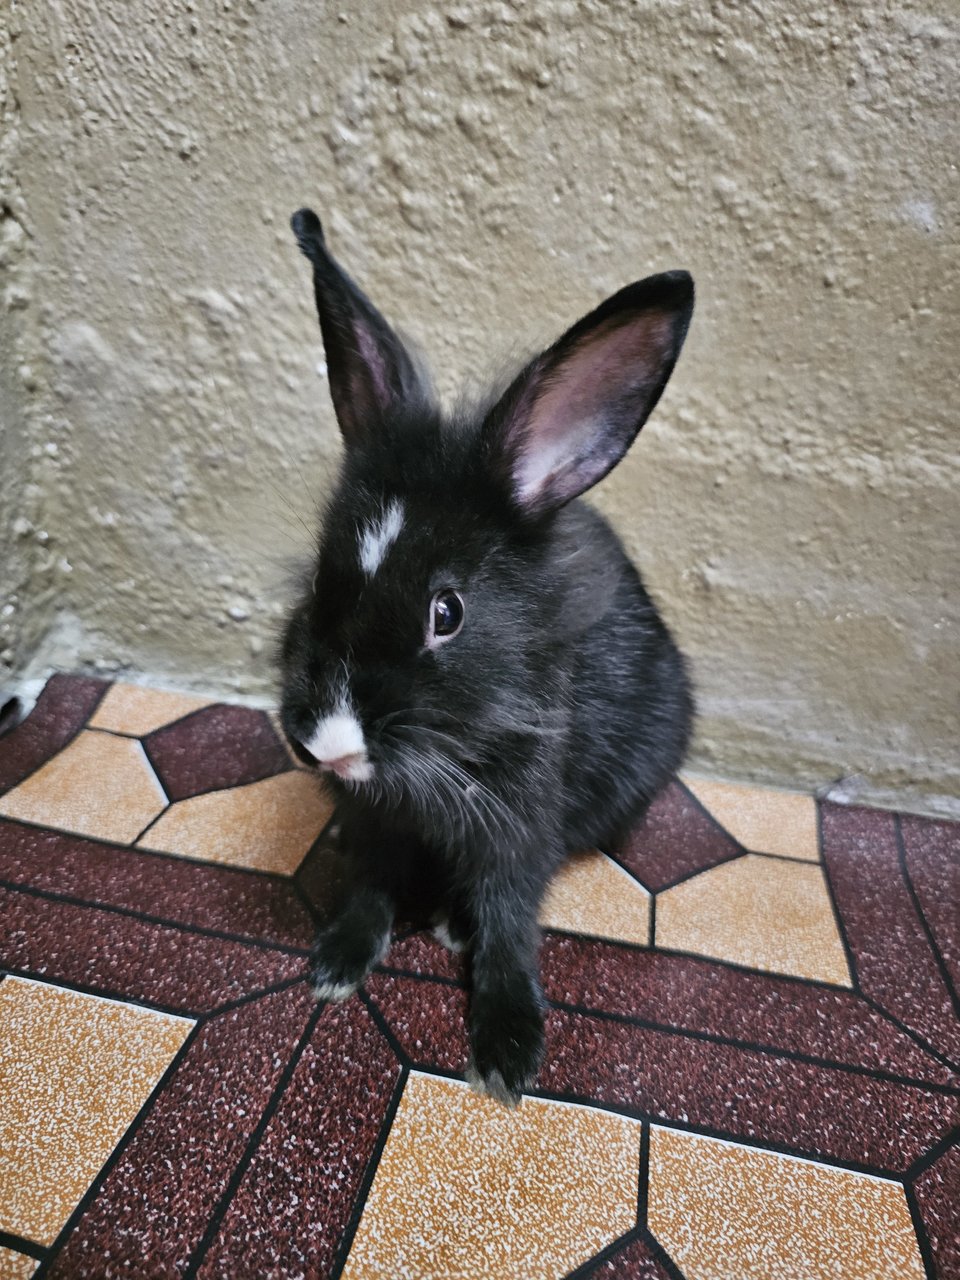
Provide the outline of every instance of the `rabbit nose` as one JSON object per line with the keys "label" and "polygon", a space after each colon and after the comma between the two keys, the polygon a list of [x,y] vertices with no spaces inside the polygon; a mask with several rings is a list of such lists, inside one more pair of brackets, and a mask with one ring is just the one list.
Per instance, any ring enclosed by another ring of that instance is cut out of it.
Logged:
{"label": "rabbit nose", "polygon": [[327,760],[321,759],[317,761],[318,765],[322,770],[329,771],[344,779],[348,778],[368,763],[365,753],[354,753]]}

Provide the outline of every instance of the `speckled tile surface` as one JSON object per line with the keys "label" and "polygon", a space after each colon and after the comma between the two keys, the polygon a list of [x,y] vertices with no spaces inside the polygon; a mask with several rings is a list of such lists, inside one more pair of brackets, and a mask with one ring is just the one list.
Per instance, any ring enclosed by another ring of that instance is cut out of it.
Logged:
{"label": "speckled tile surface", "polygon": [[329,910],[343,865],[324,833],[333,809],[314,778],[294,764],[270,715],[187,695],[57,675],[23,724],[0,741],[0,1280],[135,1277],[468,1280],[800,1280],[956,1280],[960,1275],[960,831],[952,824],[823,803],[793,792],[692,778],[675,781],[620,847],[583,853],[557,879],[542,909],[548,1052],[538,1082],[518,1112],[508,1112],[466,1090],[468,966],[425,933],[401,933],[362,991],[340,1006],[316,1006],[305,980],[312,930]]}

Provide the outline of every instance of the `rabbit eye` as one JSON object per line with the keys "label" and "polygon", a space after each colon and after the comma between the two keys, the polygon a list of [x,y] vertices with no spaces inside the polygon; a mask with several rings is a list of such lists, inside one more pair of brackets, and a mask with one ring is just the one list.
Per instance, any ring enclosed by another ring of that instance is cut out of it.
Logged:
{"label": "rabbit eye", "polygon": [[430,610],[430,640],[445,640],[454,637],[462,628],[465,612],[462,597],[454,589],[444,589],[434,595]]}

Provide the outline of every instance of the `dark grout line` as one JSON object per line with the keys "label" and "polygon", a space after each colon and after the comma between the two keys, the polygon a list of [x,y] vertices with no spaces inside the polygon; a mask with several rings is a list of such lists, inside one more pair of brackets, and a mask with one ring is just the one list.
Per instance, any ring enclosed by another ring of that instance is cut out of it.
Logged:
{"label": "dark grout line", "polygon": [[288,1085],[323,1012],[324,1006],[320,1006],[309,1014],[305,1028],[292,1052],[228,1182],[198,1244],[193,1251],[182,1280],[193,1280],[219,1229],[222,1221],[254,1157],[265,1132],[282,1099]]}
{"label": "dark grout line", "polygon": [[960,1000],[951,975],[948,969],[935,936],[923,910],[907,864],[905,843],[899,814],[895,814],[894,819],[895,837],[897,846],[899,870],[906,886],[911,903],[924,933],[945,987],[951,1001],[955,1017],[960,1021]]}
{"label": "dark grout line", "polygon": [[871,996],[861,993],[861,997],[865,1003],[897,1029],[913,1041],[926,1053],[956,1074],[960,1073],[960,1062],[956,1062],[937,1048],[926,1038],[889,1011]]}
{"label": "dark grout line", "polygon": [[370,1191],[410,1073],[409,1065],[401,1064],[400,1073],[378,1133],[376,1142],[367,1164],[350,1216],[338,1243],[329,1280],[339,1280],[350,1253]]}
{"label": "dark grout line", "polygon": [[140,1007],[153,1012],[190,1021],[202,1022],[212,1015],[210,1010],[200,1011],[165,1005],[147,998],[118,992],[110,988],[93,986],[23,968],[7,965],[3,966],[0,971],[4,976],[22,979],[71,991],[80,994],[110,1000],[127,1006]]}
{"label": "dark grout line", "polygon": [[833,882],[825,849],[823,834],[823,810],[820,801],[816,800],[817,843],[820,856],[820,863],[835,924],[844,949],[853,990],[859,995],[863,995],[856,959],[838,903],[836,891]]}
{"label": "dark grout line", "polygon": [[93,911],[101,911],[134,919],[139,922],[220,940],[251,946],[260,950],[303,956],[309,955],[309,948],[282,943],[274,943],[267,940],[148,914],[135,909],[88,899],[52,890],[42,889],[15,881],[0,879],[0,888],[8,891]]}
{"label": "dark grout line", "polygon": [[48,1247],[39,1244],[27,1238],[6,1230],[0,1229],[0,1247],[20,1253],[42,1262],[47,1255]]}
{"label": "dark grout line", "polygon": [[598,1274],[598,1268],[602,1266],[609,1261],[616,1260],[617,1255],[626,1247],[641,1237],[640,1227],[635,1226],[618,1237],[566,1275],[562,1280],[590,1280]]}
{"label": "dark grout line", "polygon": [[923,1156],[918,1159],[907,1171],[903,1180],[909,1186],[947,1151],[952,1147],[960,1142],[960,1125],[954,1127],[949,1131]]}
{"label": "dark grout line", "polygon": [[951,1097],[960,1097],[960,1081],[955,1085],[947,1085],[905,1076],[862,1065],[848,1063],[781,1047],[674,1025],[632,1015],[626,1015],[567,1002],[548,1000],[548,1006],[562,1012],[630,1026],[643,1030],[726,1046],[762,1055],[767,1058],[779,1058],[828,1070],[832,1070]]}
{"label": "dark grout line", "polygon": [[190,1032],[138,1112],[131,1124],[123,1134],[63,1227],[31,1280],[43,1280],[59,1252],[83,1217],[110,1174],[131,1142],[182,1063],[198,1036],[204,1024],[198,1021]]}
{"label": "dark grout line", "polygon": [[917,1244],[925,1272],[926,1280],[947,1280],[946,1276],[940,1278],[924,1220],[920,1210],[915,1191],[912,1185],[905,1185],[904,1189],[907,1204]]}

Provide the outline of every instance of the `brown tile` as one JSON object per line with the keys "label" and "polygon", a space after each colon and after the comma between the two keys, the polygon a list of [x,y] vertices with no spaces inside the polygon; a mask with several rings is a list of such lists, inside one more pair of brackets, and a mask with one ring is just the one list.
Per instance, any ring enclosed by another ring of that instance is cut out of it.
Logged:
{"label": "brown tile", "polygon": [[623,869],[605,855],[593,851],[580,853],[570,857],[551,882],[540,912],[540,922],[543,927],[598,936],[643,945],[649,942],[650,895]]}
{"label": "brown tile", "polygon": [[166,921],[236,934],[288,946],[309,947],[314,930],[313,921],[291,882],[240,868],[216,866],[106,844],[80,837],[0,819],[0,880],[101,905],[117,907]]}
{"label": "brown tile", "polygon": [[0,1164],[0,1228],[49,1246],[183,1044],[193,1025],[191,1020],[9,976],[0,983],[0,1023],[4,1028],[4,1050],[0,1068],[0,1131],[5,1159]]}
{"label": "brown tile", "polygon": [[662,1250],[648,1239],[640,1237],[628,1240],[589,1270],[576,1273],[579,1280],[646,1280],[676,1280],[677,1272],[672,1268],[668,1270],[662,1256]]}
{"label": "brown tile", "polygon": [[331,816],[334,804],[312,775],[291,770],[251,784],[196,796],[173,804],[139,842],[142,847],[175,853],[181,856],[292,875]]}
{"label": "brown tile", "polygon": [[960,993],[960,842],[960,823],[937,821],[904,814],[900,819],[907,871],[924,917],[931,931],[955,990]]}
{"label": "brown tile", "polygon": [[371,1280],[387,1276],[430,1276],[435,1280],[507,1278],[554,1280],[583,1263],[636,1223],[640,1125],[636,1120],[585,1107],[527,1098],[520,1109],[512,1112],[471,1092],[463,1082],[412,1073],[407,1080],[343,1273],[344,1280]]}
{"label": "brown tile", "polygon": [[245,942],[195,934],[180,928],[138,920],[131,916],[0,888],[0,967],[94,990],[104,995],[145,1002],[188,1013],[206,1012],[298,976],[305,970],[305,957]]}
{"label": "brown tile", "polygon": [[[316,1006],[305,983],[211,1017],[198,1028],[176,1069],[153,1103],[52,1263],[48,1274],[57,1280],[97,1280],[124,1275],[139,1280],[172,1280],[183,1275],[227,1187]],[[239,1280],[268,1275],[268,1271],[241,1268],[221,1275]]]}
{"label": "brown tile", "polygon": [[843,986],[852,985],[844,949],[835,921],[827,886],[820,867],[751,854],[724,864],[662,892],[656,901],[656,946],[690,952],[765,971],[783,973]]}
{"label": "brown tile", "polygon": [[925,1274],[902,1184],[713,1138],[652,1126],[650,1141],[648,1219],[651,1230],[686,1276],[714,1280],[733,1277],[802,1277],[806,1280],[833,1280],[840,1275],[854,1280],[924,1280]]}
{"label": "brown tile", "polygon": [[740,856],[741,850],[725,831],[721,830],[677,781],[673,781],[653,802],[646,814],[614,852],[622,863],[653,893],[698,872]]}
{"label": "brown tile", "polygon": [[171,692],[118,682],[111,687],[89,722],[90,727],[141,737],[211,703],[210,699],[182,693]]}
{"label": "brown tile", "polygon": [[84,730],[65,749],[0,800],[0,815],[122,843],[131,842],[166,805],[166,798],[138,742]]}
{"label": "brown tile", "polygon": [[326,1277],[336,1273],[335,1263],[343,1234],[351,1219],[402,1071],[393,1051],[365,1007],[356,999],[324,1008],[198,1270],[198,1280],[278,1276],[277,1259],[283,1258],[283,1276]]}
{"label": "brown tile", "polygon": [[952,1144],[918,1175],[913,1185],[913,1192],[921,1214],[928,1242],[937,1270],[936,1274],[943,1280],[960,1276],[960,1131]]}
{"label": "brown tile", "polygon": [[819,860],[816,805],[813,796],[796,792],[706,779],[684,775],[683,781],[711,814],[739,843],[752,852],[766,853],[815,861]]}
{"label": "brown tile", "polygon": [[[960,1087],[960,1077],[895,1026],[884,1015],[850,990],[734,968],[705,959],[655,950],[626,949],[593,940],[569,936],[547,936],[542,947],[541,964],[545,993],[551,1000],[747,1044],[770,1046],[772,1052],[786,1051],[937,1084]],[[431,957],[416,953],[404,967],[444,976]],[[395,964],[395,953],[405,958],[412,939],[391,952],[386,963]]]}
{"label": "brown tile", "polygon": [[[946,977],[904,875],[897,838],[895,815],[870,809],[823,803],[821,816],[824,859],[863,992],[942,1054],[948,1055],[955,1066],[960,1064],[960,1024]],[[956,911],[951,926],[956,929]]]}
{"label": "brown tile", "polygon": [[0,738],[0,793],[12,788],[63,747],[78,732],[109,687],[106,682],[90,678],[55,675],[47,682],[30,714],[16,729]]}
{"label": "brown tile", "polygon": [[161,729],[145,738],[144,747],[171,800],[180,800],[203,793],[253,782],[293,768],[290,760],[265,712],[247,707],[215,704],[184,720]]}
{"label": "brown tile", "polygon": [[34,1273],[39,1264],[37,1260],[29,1256],[4,1247],[0,1245],[0,1280],[28,1280]]}

